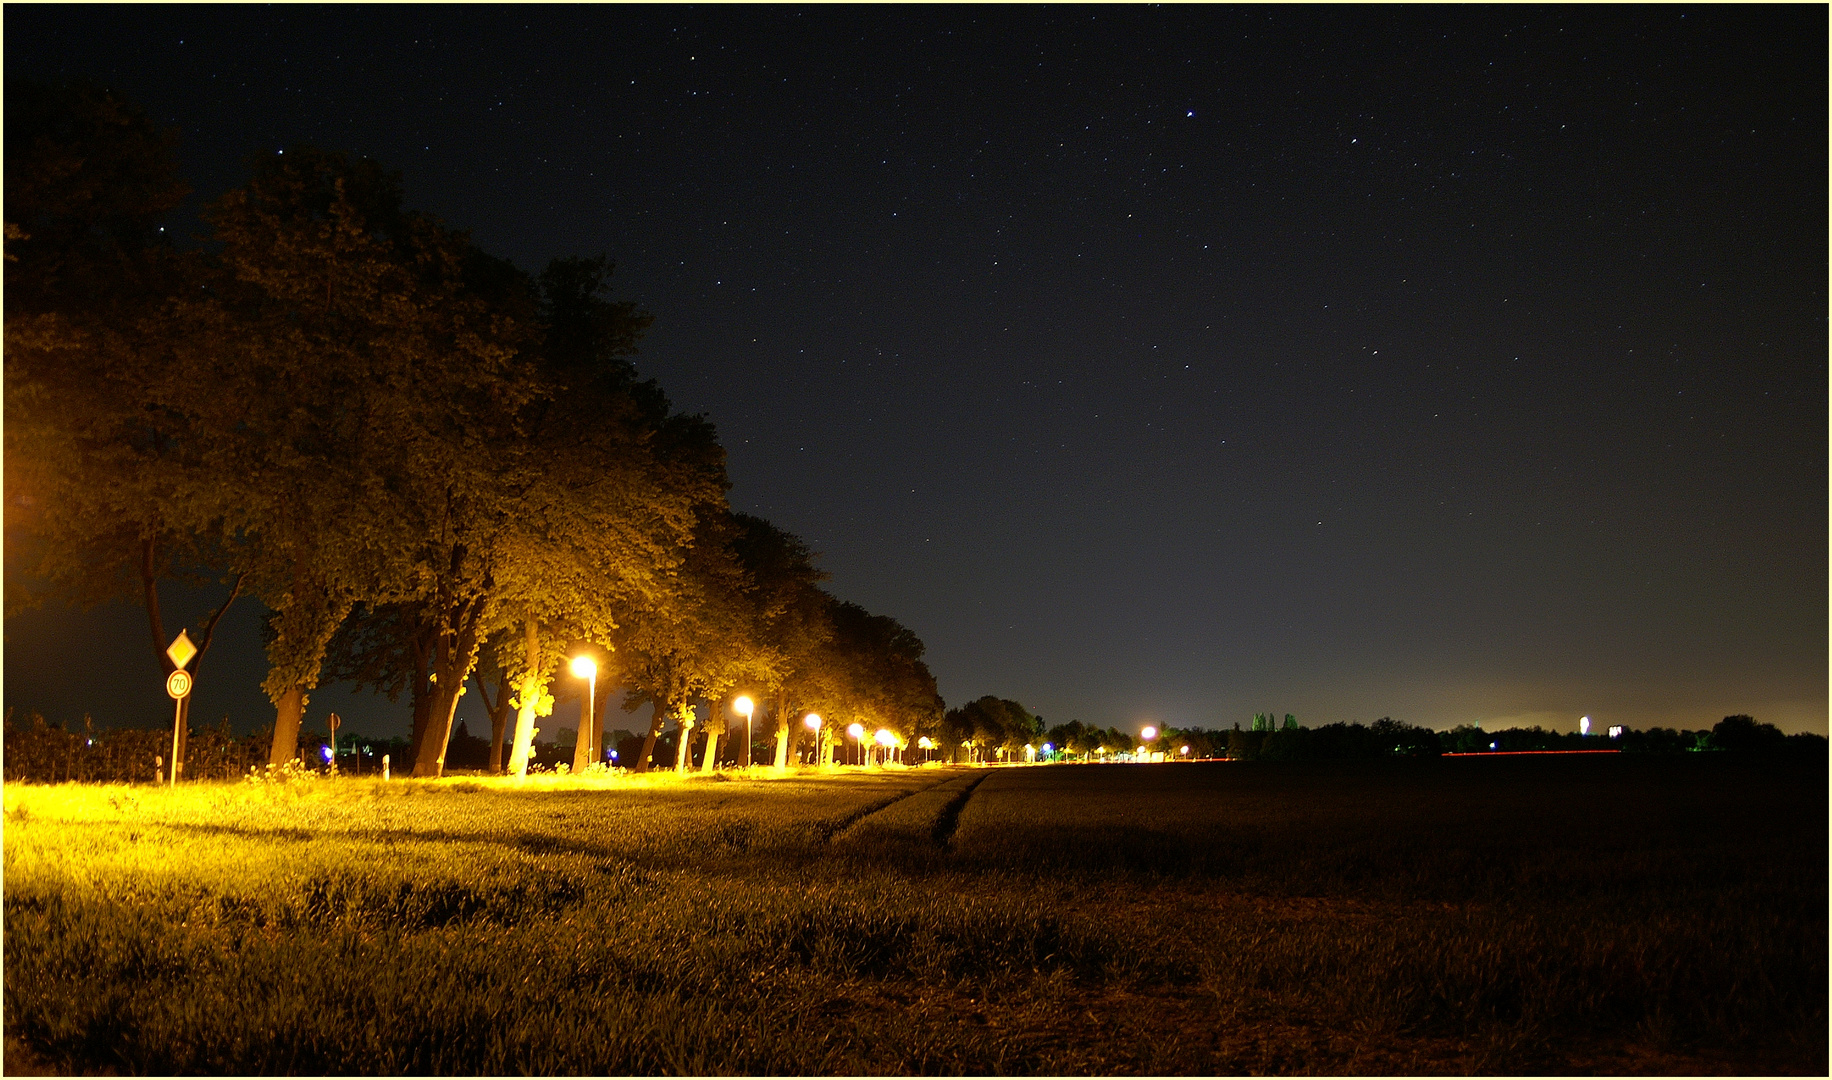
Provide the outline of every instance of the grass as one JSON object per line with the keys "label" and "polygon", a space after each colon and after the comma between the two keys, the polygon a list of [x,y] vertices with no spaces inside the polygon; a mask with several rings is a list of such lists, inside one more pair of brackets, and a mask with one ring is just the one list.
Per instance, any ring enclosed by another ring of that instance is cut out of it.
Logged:
{"label": "grass", "polygon": [[1755,764],[1701,754],[1683,759],[1465,759],[1348,766],[1231,764],[845,772],[744,780],[554,778],[188,786],[8,785],[5,791],[5,1029],[9,1072],[234,1073],[1105,1073],[1826,1073],[1826,769]]}

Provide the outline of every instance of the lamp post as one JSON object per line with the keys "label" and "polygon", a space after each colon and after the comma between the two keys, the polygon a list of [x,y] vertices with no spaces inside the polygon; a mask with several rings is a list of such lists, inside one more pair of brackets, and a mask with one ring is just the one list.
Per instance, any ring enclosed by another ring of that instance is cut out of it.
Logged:
{"label": "lamp post", "polygon": [[878,746],[883,747],[886,755],[886,764],[890,762],[891,753],[896,741],[896,736],[887,729],[881,728],[874,735],[874,740]]}
{"label": "lamp post", "polygon": [[751,763],[751,736],[750,721],[755,706],[749,696],[740,695],[733,701],[733,709],[745,719],[745,738],[742,748],[742,766],[748,768]]}
{"label": "lamp post", "polygon": [[818,713],[809,713],[804,720],[805,726],[814,734],[813,757],[812,764],[821,765],[821,748],[820,731],[822,723],[822,719]]}
{"label": "lamp post", "polygon": [[862,764],[864,727],[860,724],[855,722],[847,727],[847,734],[853,739],[858,750],[859,763]]}
{"label": "lamp post", "polygon": [[577,733],[573,770],[575,774],[583,773],[593,762],[593,748],[597,742],[594,728],[595,706],[595,678],[597,666],[593,658],[587,655],[578,655],[570,661],[571,674],[588,681],[588,695],[582,702],[582,711]]}

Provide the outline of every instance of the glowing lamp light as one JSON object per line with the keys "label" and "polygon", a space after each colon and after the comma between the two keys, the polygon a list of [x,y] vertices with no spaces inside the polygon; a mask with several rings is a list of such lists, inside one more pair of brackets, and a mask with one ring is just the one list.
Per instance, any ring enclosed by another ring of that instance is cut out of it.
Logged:
{"label": "glowing lamp light", "polygon": [[1590,719],[1587,715],[1580,718],[1580,733],[1587,736],[1590,724]]}
{"label": "glowing lamp light", "polygon": [[1190,752],[1191,748],[1187,745],[1185,745],[1180,748],[1180,754],[1187,756]]}
{"label": "glowing lamp light", "polygon": [[1149,742],[1155,739],[1158,733],[1157,729],[1153,726],[1146,726],[1141,733],[1144,741]]}
{"label": "glowing lamp light", "polygon": [[880,728],[874,735],[874,740],[878,745],[886,747],[893,746],[896,742],[896,736],[887,729]]}
{"label": "glowing lamp light", "polygon": [[811,730],[818,731],[821,726],[823,721],[819,714],[815,713],[809,713],[804,720],[805,725]]}
{"label": "glowing lamp light", "polygon": [[935,745],[929,737],[923,735],[918,742],[919,749],[928,750],[933,749]]}
{"label": "glowing lamp light", "polygon": [[864,729],[862,725],[857,723],[853,723],[847,729],[847,734],[856,740],[862,739],[864,734]]}
{"label": "glowing lamp light", "polygon": [[734,711],[748,719],[752,714],[754,708],[754,704],[748,696],[740,695],[733,702],[733,707]]}
{"label": "glowing lamp light", "polygon": [[589,656],[582,655],[571,658],[570,669],[574,676],[584,679],[591,679],[595,677],[597,667],[595,661]]}
{"label": "glowing lamp light", "polygon": [[1052,744],[1046,742],[1042,747],[1042,751],[1047,754],[1053,752],[1053,748]]}
{"label": "glowing lamp light", "polygon": [[333,752],[329,746],[322,747],[322,754],[326,762],[330,762],[332,760]]}

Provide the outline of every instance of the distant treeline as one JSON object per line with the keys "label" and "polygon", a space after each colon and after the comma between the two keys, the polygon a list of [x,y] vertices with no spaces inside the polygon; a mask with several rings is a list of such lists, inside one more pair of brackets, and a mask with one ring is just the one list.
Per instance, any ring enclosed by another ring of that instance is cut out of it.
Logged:
{"label": "distant treeline", "polygon": [[1550,731],[1537,726],[1486,731],[1476,725],[1462,725],[1444,732],[1383,718],[1368,725],[1338,722],[1310,729],[1293,723],[1278,730],[1242,730],[1166,729],[1143,749],[1164,753],[1167,759],[1227,758],[1237,760],[1291,761],[1304,760],[1351,760],[1398,756],[1424,757],[1455,753],[1478,753],[1589,750],[1617,750],[1627,753],[1672,753],[1714,751],[1825,754],[1827,738],[1809,733],[1787,735],[1771,724],[1761,723],[1746,715],[1732,715],[1705,731],[1656,727],[1641,731],[1625,728],[1619,736]]}

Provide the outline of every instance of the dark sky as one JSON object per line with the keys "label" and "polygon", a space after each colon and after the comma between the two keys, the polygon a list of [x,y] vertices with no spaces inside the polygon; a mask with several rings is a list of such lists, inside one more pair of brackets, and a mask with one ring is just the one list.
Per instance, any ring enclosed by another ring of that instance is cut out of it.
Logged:
{"label": "dark sky", "polygon": [[[404,172],[408,199],[529,269],[561,254],[610,254],[619,291],[657,315],[638,362],[686,409],[710,414],[730,454],[731,501],[811,540],[838,593],[915,629],[950,704],[993,692],[1060,722],[1226,726],[1269,708],[1312,724],[1388,716],[1420,724],[1704,726],[1737,711],[1795,730],[1827,731],[1827,12],[1825,8],[1005,8],[7,7],[7,76],[100,81],[181,131],[184,169],[202,198],[245,179],[247,157],[303,142],[370,155]],[[114,723],[167,714],[137,610],[23,616],[7,625],[6,704]],[[264,721],[256,610],[240,608],[199,684],[199,717]],[[405,730],[405,706],[324,690],[307,721],[335,707],[364,731]]]}

